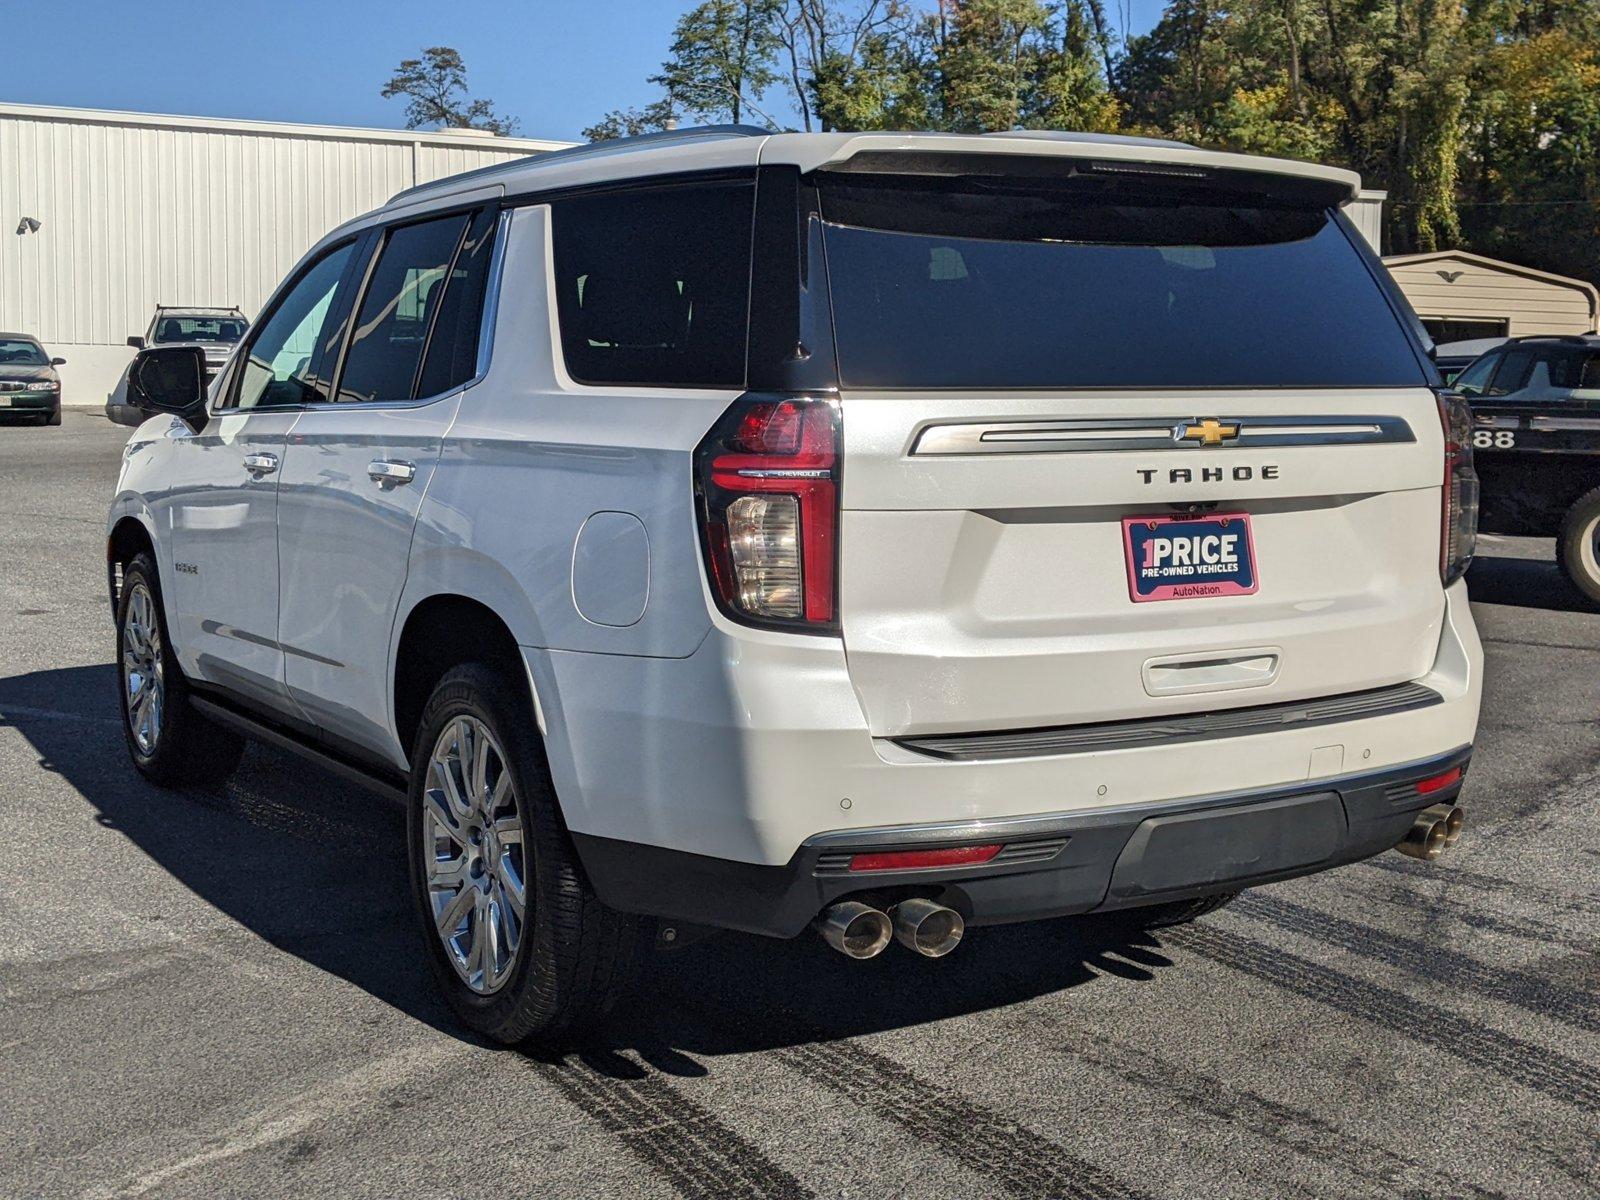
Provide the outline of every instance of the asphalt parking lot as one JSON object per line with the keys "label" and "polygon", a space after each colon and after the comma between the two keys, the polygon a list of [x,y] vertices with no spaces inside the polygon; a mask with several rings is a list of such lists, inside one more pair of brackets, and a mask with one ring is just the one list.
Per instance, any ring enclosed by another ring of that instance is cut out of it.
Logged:
{"label": "asphalt parking lot", "polygon": [[949,960],[921,961],[896,948],[870,963],[848,963],[811,937],[787,944],[731,935],[656,958],[636,1004],[606,1039],[557,1060],[489,1048],[461,1034],[429,987],[404,905],[400,814],[343,781],[272,751],[254,748],[226,789],[168,794],[142,783],[127,763],[119,730],[103,564],[104,514],[126,433],[97,415],[69,413],[61,429],[0,427],[0,1001],[0,1196],[420,1196],[953,1197],[1578,1197],[1600,1192],[1600,621],[1560,579],[1547,542],[1486,538],[1470,582],[1488,657],[1485,708],[1462,845],[1431,866],[1392,854],[1329,875],[1267,887],[1188,928],[1149,936],[1090,919],[974,932]]}

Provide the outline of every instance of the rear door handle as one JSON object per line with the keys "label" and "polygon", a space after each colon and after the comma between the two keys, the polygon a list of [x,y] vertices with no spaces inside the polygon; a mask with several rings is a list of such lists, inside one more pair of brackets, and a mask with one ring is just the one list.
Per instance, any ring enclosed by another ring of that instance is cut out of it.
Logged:
{"label": "rear door handle", "polygon": [[385,460],[375,460],[369,463],[368,471],[369,477],[382,485],[402,485],[413,481],[416,475],[416,466],[409,462]]}
{"label": "rear door handle", "polygon": [[246,470],[257,477],[274,472],[278,468],[279,460],[276,455],[269,453],[253,453],[245,456],[243,461]]}

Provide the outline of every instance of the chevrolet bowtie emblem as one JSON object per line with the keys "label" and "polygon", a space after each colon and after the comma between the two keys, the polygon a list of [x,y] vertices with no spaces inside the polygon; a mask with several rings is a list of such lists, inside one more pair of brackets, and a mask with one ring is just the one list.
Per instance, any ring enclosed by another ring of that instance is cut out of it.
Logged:
{"label": "chevrolet bowtie emblem", "polygon": [[1204,419],[1191,424],[1181,425],[1174,430],[1175,440],[1197,442],[1204,446],[1216,446],[1239,437],[1240,425],[1236,423],[1227,423],[1214,419]]}

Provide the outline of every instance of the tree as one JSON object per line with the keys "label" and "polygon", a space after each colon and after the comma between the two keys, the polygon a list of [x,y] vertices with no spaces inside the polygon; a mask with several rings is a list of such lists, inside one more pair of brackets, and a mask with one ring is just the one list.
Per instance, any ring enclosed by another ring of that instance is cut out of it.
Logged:
{"label": "tree", "polygon": [[593,125],[582,130],[583,137],[591,142],[638,136],[646,133],[663,131],[675,127],[676,121],[672,103],[669,98],[663,98],[643,107],[613,110],[607,113]]}
{"label": "tree", "polygon": [[485,129],[504,137],[514,133],[518,124],[515,119],[494,113],[492,100],[469,98],[465,65],[458,51],[450,47],[437,46],[424,49],[421,58],[403,59],[381,92],[383,98],[406,97],[407,129],[428,127]]}
{"label": "tree", "polygon": [[738,123],[751,113],[770,124],[770,118],[754,104],[778,79],[773,58],[778,48],[777,23],[784,0],[704,0],[681,17],[674,30],[674,39],[660,73],[649,80],[662,86],[674,107],[709,122],[726,121]]}

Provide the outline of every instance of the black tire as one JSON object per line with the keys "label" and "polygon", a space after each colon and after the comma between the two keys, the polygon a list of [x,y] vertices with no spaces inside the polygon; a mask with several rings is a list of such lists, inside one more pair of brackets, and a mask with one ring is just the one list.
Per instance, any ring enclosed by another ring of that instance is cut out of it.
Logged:
{"label": "black tire", "polygon": [[[419,925],[436,978],[457,1016],[477,1033],[508,1045],[536,1041],[549,1044],[589,1027],[608,1014],[632,982],[644,942],[643,921],[607,908],[596,896],[581,867],[562,817],[526,688],[485,664],[467,663],[449,670],[437,685],[422,714],[413,750],[407,826],[411,887]],[[519,943],[505,980],[486,994],[469,986],[456,967],[436,926],[426,873],[426,856],[434,854],[425,817],[430,761],[446,730],[461,717],[474,718],[488,729],[503,756],[523,822],[525,910]]]}
{"label": "black tire", "polygon": [[1557,558],[1562,571],[1575,588],[1593,603],[1600,604],[1600,496],[1599,487],[1582,496],[1569,510],[1563,520],[1557,543]]}
{"label": "black tire", "polygon": [[[134,765],[148,780],[163,786],[219,782],[232,773],[244,752],[244,738],[206,719],[189,705],[191,690],[173,653],[155,563],[142,551],[125,564],[117,611],[117,680],[122,729]],[[148,745],[142,745],[129,716],[129,689],[126,663],[130,648],[130,613],[135,595],[142,588],[151,598],[161,664],[158,728]]]}
{"label": "black tire", "polygon": [[46,418],[43,423],[45,426],[60,426],[62,423],[62,411],[58,405]]}
{"label": "black tire", "polygon": [[1148,929],[1165,928],[1189,923],[1226,905],[1238,896],[1239,892],[1227,892],[1220,894],[1135,908],[1127,911],[1127,917],[1141,927]]}

